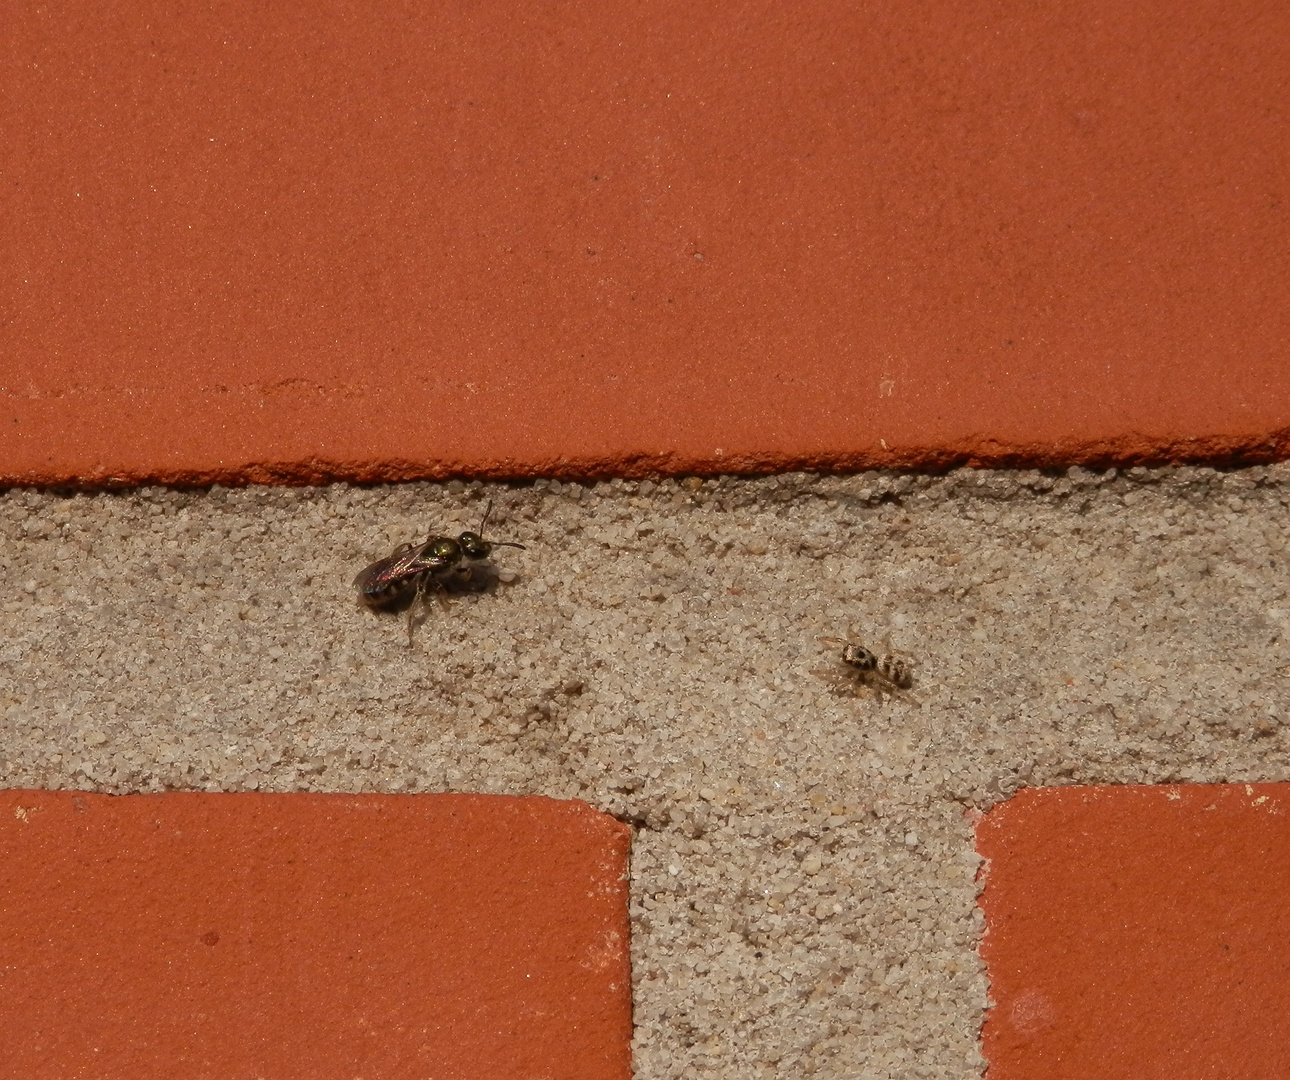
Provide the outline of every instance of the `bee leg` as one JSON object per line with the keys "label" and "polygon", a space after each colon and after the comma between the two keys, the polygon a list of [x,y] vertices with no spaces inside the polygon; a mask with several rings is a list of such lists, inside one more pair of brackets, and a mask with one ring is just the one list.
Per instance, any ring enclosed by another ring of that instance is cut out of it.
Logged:
{"label": "bee leg", "polygon": [[[447,608],[449,604],[444,586],[440,580],[427,571],[418,577],[417,588],[408,610],[408,623],[409,647],[412,647],[414,626],[420,622],[424,622],[429,616],[432,603],[432,594],[441,606]],[[418,606],[420,610],[420,619],[417,618]]]}
{"label": "bee leg", "polygon": [[408,645],[410,649],[413,644],[413,637],[416,620],[416,613],[419,606],[424,611],[425,605],[424,598],[427,575],[423,573],[417,576],[417,586],[413,597],[408,607],[407,629],[408,633]]}
{"label": "bee leg", "polygon": [[409,605],[407,619],[408,647],[412,649],[414,637],[414,618],[417,606],[417,601],[420,596],[420,589],[419,587],[413,599]]}

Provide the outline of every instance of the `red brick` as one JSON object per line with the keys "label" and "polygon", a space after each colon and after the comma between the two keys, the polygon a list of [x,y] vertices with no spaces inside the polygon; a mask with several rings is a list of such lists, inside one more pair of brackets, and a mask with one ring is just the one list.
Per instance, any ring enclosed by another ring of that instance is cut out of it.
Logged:
{"label": "red brick", "polygon": [[1,195],[0,481],[395,479],[417,476],[940,465],[956,462],[1053,464],[1290,456],[1290,297],[1289,128],[1283,120],[1290,4],[1162,5],[1156,0],[972,7],[946,0],[872,6],[816,0],[788,4],[380,4],[270,5],[233,0],[216,5],[118,4],[96,19],[77,5],[13,5],[6,11],[0,128],[9,133]]}
{"label": "red brick", "polygon": [[988,924],[981,952],[988,966],[992,1004],[983,1033],[989,1080],[1065,1080],[1276,1078],[1290,1076],[1290,802],[1290,784],[1048,788],[1027,790],[991,811],[977,828],[978,851],[987,859],[981,903]]}
{"label": "red brick", "polygon": [[630,830],[581,803],[533,797],[177,794],[114,797],[70,792],[0,792],[0,1076],[25,1078],[329,1078],[357,1080],[542,1077],[596,1080],[629,1077],[631,1031],[626,869]]}

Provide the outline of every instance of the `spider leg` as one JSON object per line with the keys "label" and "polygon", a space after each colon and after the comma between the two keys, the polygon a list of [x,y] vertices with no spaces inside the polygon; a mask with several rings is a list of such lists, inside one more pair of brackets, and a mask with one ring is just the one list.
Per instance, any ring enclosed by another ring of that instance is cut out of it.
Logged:
{"label": "spider leg", "polygon": [[875,688],[881,698],[890,698],[919,707],[923,704],[921,700],[906,689],[885,678],[879,676],[874,679]]}
{"label": "spider leg", "polygon": [[838,671],[827,669],[812,669],[810,673],[831,683],[835,692],[847,692],[853,696],[861,696],[871,688],[866,681],[849,672]]}

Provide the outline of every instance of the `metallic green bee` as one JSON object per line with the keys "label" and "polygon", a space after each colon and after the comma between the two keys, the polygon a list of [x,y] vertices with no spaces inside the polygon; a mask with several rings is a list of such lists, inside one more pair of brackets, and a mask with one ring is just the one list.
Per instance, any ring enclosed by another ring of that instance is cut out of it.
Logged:
{"label": "metallic green bee", "polygon": [[523,549],[524,545],[513,542],[484,540],[482,533],[493,506],[490,502],[479,530],[462,532],[455,538],[433,535],[420,544],[403,544],[390,556],[370,564],[355,577],[353,583],[364,605],[377,610],[397,609],[407,602],[409,646],[412,642],[414,618],[418,600],[423,601],[429,588],[443,592],[446,583],[454,579],[467,580],[472,576],[473,565],[487,561],[494,547],[505,546]]}

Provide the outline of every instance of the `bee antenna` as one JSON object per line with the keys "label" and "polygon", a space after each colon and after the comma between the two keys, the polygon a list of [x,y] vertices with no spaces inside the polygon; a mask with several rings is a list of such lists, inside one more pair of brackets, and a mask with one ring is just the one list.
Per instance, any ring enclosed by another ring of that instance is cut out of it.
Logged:
{"label": "bee antenna", "polygon": [[515,542],[490,541],[491,546],[495,547],[500,546],[507,546],[522,549],[526,549],[525,545]]}
{"label": "bee antenna", "polygon": [[486,508],[486,511],[481,523],[478,533],[482,538],[488,518],[491,514],[491,511],[493,507],[493,500],[490,499]]}

